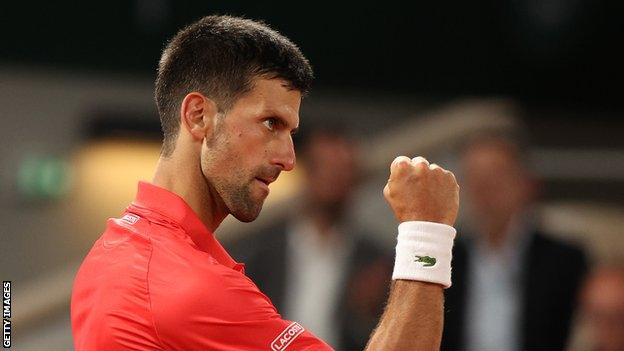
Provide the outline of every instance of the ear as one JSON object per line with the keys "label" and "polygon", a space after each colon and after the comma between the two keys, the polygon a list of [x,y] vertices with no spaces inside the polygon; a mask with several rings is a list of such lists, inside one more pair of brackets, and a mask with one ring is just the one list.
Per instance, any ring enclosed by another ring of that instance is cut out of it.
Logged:
{"label": "ear", "polygon": [[217,117],[218,111],[217,105],[213,100],[206,97],[202,94],[198,92],[191,92],[185,96],[182,102],[180,110],[181,128],[185,128],[194,139],[198,140],[202,140],[207,134],[212,133],[214,127],[214,123]]}

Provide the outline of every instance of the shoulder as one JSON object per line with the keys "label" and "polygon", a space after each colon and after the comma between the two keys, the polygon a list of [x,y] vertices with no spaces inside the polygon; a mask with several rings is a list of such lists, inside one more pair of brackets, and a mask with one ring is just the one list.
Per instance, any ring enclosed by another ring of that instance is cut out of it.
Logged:
{"label": "shoulder", "polygon": [[580,262],[584,263],[586,259],[584,251],[581,247],[573,243],[564,241],[553,236],[553,235],[539,231],[534,233],[530,247],[534,254],[542,256],[546,259],[552,259],[553,261],[566,262]]}
{"label": "shoulder", "polygon": [[232,291],[228,287],[237,287],[246,286],[250,283],[243,273],[218,263],[209,253],[196,248],[184,241],[170,240],[163,240],[153,242],[152,256],[150,262],[148,278],[152,295],[160,294],[179,298],[182,302],[186,301],[185,297],[189,298],[210,296],[213,301]]}
{"label": "shoulder", "polygon": [[173,270],[172,274],[165,274],[161,276],[150,275],[150,290],[154,316],[160,316],[162,321],[174,317],[179,318],[192,318],[192,317],[245,319],[252,316],[269,315],[276,313],[275,309],[267,298],[261,293],[253,282],[242,273],[216,263],[204,264],[199,263],[194,266],[188,266]]}
{"label": "shoulder", "polygon": [[[151,305],[155,329],[162,343],[169,349],[220,349],[253,350],[265,348],[282,333],[289,331],[290,322],[283,320],[271,303],[243,273],[215,263],[209,266],[184,267],[185,273],[178,276],[175,284],[167,284],[165,291],[163,285],[153,291]],[[304,343],[315,339],[310,335],[305,334],[302,329],[303,334],[297,338],[297,343]],[[154,276],[150,286],[155,287],[161,277]],[[298,349],[293,342],[293,350]]]}
{"label": "shoulder", "polygon": [[533,235],[532,241],[526,253],[525,258],[529,267],[529,273],[534,279],[541,280],[545,285],[548,280],[556,279],[559,289],[575,291],[585,275],[587,271],[587,258],[582,248],[569,242],[565,242],[550,235],[538,232]]}

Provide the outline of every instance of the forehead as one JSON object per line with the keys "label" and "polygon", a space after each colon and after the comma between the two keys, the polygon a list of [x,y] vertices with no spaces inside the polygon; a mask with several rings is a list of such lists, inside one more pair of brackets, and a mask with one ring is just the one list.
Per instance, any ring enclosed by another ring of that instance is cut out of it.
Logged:
{"label": "forehead", "polygon": [[287,81],[280,79],[270,79],[259,77],[254,79],[253,86],[251,90],[243,96],[239,98],[233,106],[233,110],[244,110],[254,115],[268,117],[272,116],[279,117],[285,120],[294,127],[298,126],[299,120],[299,112],[302,95],[298,90],[294,90],[290,88]]}
{"label": "forehead", "polygon": [[304,154],[308,155],[311,157],[327,152],[334,153],[339,151],[346,154],[351,155],[355,155],[355,149],[352,143],[345,137],[338,135],[323,133],[315,133],[310,136],[303,146]]}
{"label": "forehead", "polygon": [[519,164],[518,153],[514,146],[504,141],[496,140],[485,140],[483,141],[479,141],[467,146],[463,153],[463,160],[466,165],[479,166],[495,165],[502,166],[515,166]]}

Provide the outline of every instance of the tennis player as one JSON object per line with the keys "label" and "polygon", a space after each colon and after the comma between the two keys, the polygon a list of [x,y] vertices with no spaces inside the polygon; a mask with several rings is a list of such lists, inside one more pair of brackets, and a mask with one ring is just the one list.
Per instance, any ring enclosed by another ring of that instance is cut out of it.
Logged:
{"label": "tennis player", "polygon": [[[224,16],[208,16],[183,29],[169,42],[162,55],[156,81],[155,97],[164,135],[161,156],[152,182],[139,182],[136,198],[119,218],[109,219],[105,230],[86,257],[76,276],[71,301],[71,321],[76,350],[270,350],[275,351],[332,349],[295,321],[283,320],[270,301],[244,273],[244,266],[232,259],[215,238],[213,234],[225,217],[231,215],[244,222],[254,221],[269,193],[269,185],[284,171],[291,171],[296,164],[291,135],[298,129],[300,103],[313,78],[311,67],[298,48],[286,38],[263,24],[246,19]],[[401,156],[392,162],[384,194],[400,223],[392,287],[386,310],[366,350],[435,350],[439,347],[442,330],[443,288],[450,286],[451,249],[455,233],[453,227],[458,207],[458,187],[453,174],[419,157],[412,159]]]}

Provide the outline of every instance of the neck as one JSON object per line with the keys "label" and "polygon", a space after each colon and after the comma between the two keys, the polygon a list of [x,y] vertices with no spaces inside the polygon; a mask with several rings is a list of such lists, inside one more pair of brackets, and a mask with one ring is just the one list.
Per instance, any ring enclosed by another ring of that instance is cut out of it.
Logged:
{"label": "neck", "polygon": [[180,196],[191,208],[209,230],[214,233],[218,227],[228,214],[226,208],[216,195],[213,188],[209,186],[204,177],[197,157],[193,159],[192,155],[182,155],[174,151],[173,155],[169,157],[161,157],[158,162],[152,183],[155,185],[168,190]]}
{"label": "neck", "polygon": [[495,250],[501,249],[505,241],[507,234],[505,229],[500,228],[497,230],[490,230],[485,233],[485,236],[488,247]]}
{"label": "neck", "polygon": [[342,210],[339,206],[330,208],[310,206],[312,210],[308,212],[308,216],[323,238],[329,239],[334,233],[333,228],[339,224],[342,218]]}
{"label": "neck", "polygon": [[483,229],[483,234],[485,234],[485,239],[488,246],[492,249],[496,250],[502,248],[508,238],[513,225],[518,222],[519,211],[504,218],[500,218],[498,221],[492,220],[487,223]]}

